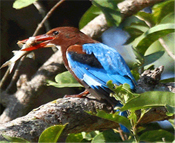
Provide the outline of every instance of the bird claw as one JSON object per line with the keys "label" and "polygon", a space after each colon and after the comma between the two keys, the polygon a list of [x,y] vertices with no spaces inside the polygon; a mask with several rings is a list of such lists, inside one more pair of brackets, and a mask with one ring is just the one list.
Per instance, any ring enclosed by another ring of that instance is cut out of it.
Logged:
{"label": "bird claw", "polygon": [[86,95],[90,93],[88,92],[90,91],[86,90],[84,91],[79,94],[69,95],[65,95],[64,98],[72,97],[73,98],[86,98]]}

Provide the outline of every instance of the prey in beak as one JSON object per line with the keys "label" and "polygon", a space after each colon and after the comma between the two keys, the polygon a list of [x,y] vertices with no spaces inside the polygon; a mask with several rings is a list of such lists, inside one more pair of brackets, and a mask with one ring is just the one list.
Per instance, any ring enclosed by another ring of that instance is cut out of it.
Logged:
{"label": "prey in beak", "polygon": [[[32,51],[37,49],[51,47],[55,45],[53,44],[52,44],[49,42],[55,38],[47,35],[40,35],[35,37],[30,37],[29,39],[21,40],[23,41],[18,41],[18,43],[16,43],[20,46],[21,45],[27,45],[24,47],[22,47],[21,51]],[[30,38],[35,38],[31,40],[30,39]]]}
{"label": "prey in beak", "polygon": [[9,66],[9,72],[11,73],[17,60],[18,60],[24,56],[28,55],[31,51],[42,48],[51,47],[55,47],[55,45],[50,43],[50,41],[51,41],[56,37],[54,37],[44,34],[45,35],[40,35],[35,37],[31,37],[27,39],[20,41],[17,42],[18,46],[21,47],[21,50],[17,51],[12,51],[14,54],[14,56],[9,60],[4,63],[1,67],[2,68],[8,66]]}

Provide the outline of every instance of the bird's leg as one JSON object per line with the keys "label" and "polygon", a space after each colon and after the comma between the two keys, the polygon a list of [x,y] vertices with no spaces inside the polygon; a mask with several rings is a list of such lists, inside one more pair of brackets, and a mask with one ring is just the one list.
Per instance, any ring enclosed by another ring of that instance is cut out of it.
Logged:
{"label": "bird's leg", "polygon": [[77,98],[83,98],[87,96],[85,95],[89,94],[89,92],[86,88],[84,91],[78,94],[70,95],[65,95],[64,98],[70,97]]}

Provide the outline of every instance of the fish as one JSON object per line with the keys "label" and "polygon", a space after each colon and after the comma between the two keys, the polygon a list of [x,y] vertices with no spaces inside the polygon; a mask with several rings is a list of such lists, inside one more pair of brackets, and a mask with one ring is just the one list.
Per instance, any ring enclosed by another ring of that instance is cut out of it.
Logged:
{"label": "fish", "polygon": [[35,37],[28,37],[30,38],[22,41],[18,41],[18,43],[17,43],[19,47],[23,47],[19,50],[12,51],[14,54],[14,56],[9,60],[4,63],[0,68],[0,69],[5,67],[8,66],[9,68],[9,73],[11,73],[13,69],[16,62],[24,56],[28,55],[31,59],[32,58],[34,57],[34,53],[30,54],[32,53],[29,51],[22,51],[25,49],[31,47],[35,44],[36,44]]}

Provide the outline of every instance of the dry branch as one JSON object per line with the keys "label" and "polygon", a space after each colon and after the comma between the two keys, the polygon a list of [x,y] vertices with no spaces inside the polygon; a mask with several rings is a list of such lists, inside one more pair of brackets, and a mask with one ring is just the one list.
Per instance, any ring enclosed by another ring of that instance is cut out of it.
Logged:
{"label": "dry branch", "polygon": [[0,123],[4,123],[26,114],[33,109],[35,103],[34,101],[38,96],[42,94],[47,87],[46,84],[46,80],[49,79],[53,79],[57,74],[62,72],[65,71],[65,68],[64,68],[62,59],[60,51],[59,51],[54,54],[51,57],[44,65],[40,67],[31,80],[24,83],[21,86],[14,95],[7,95],[4,93],[1,94],[1,103],[5,105],[7,105],[6,108],[3,113],[0,117]]}
{"label": "dry branch", "polygon": [[[4,134],[10,136],[23,138],[33,142],[38,141],[38,139],[42,131],[48,127],[54,125],[69,123],[61,136],[65,136],[69,133],[78,133],[84,131],[88,132],[96,130],[103,130],[112,128],[116,128],[119,126],[117,123],[93,116],[86,113],[85,111],[91,111],[95,112],[96,110],[97,109],[102,110],[111,111],[111,108],[104,103],[91,99],[85,98],[64,98],[62,99],[58,99],[56,100],[41,106],[36,109],[35,109],[25,116],[23,117],[18,118],[5,124],[1,125],[0,130],[0,135]],[[170,117],[166,116],[166,110],[164,107],[161,107],[150,110],[148,113],[147,112],[140,122],[140,124],[149,123],[153,121],[163,120],[168,119],[174,117]],[[0,136],[0,140],[4,139],[2,138],[4,137]]]}
{"label": "dry branch", "polygon": [[[123,18],[123,20],[128,17],[135,14],[146,7],[151,6],[157,3],[164,1],[165,0],[127,0],[118,4],[118,8],[119,8]],[[109,28],[107,24],[107,22],[105,18],[104,14],[100,14],[100,15],[96,17],[85,26],[81,31],[85,33],[93,38],[96,38],[100,36],[103,32]]]}
{"label": "dry branch", "polygon": [[[90,111],[94,112],[98,109],[100,110],[104,110],[108,112],[112,112],[114,110],[110,106],[103,102],[101,102],[91,98],[61,98],[41,106],[35,109],[25,116],[24,116],[3,124],[0,127],[0,135],[3,134],[10,136],[24,138],[30,141],[37,141],[39,136],[43,130],[52,125],[62,124],[69,123],[69,124],[64,131],[63,136],[65,136],[69,133],[76,133],[84,131],[89,132],[95,130],[103,130],[118,127],[118,124],[107,120],[101,119],[97,117],[88,114],[84,111]],[[157,68],[154,70],[148,70],[143,73],[138,81],[138,85],[145,85],[138,87],[137,91],[140,92],[149,91],[150,89],[154,90],[171,91],[171,92],[175,91],[175,84],[163,84],[158,82],[163,69],[162,65],[161,67]],[[152,109],[147,113],[144,116],[139,123],[144,124],[149,123],[155,121],[159,121],[169,119],[175,117],[173,116],[170,117],[166,115],[167,111],[165,107],[158,107]],[[4,139],[1,135],[0,140]],[[138,117],[141,111],[138,111]]]}

